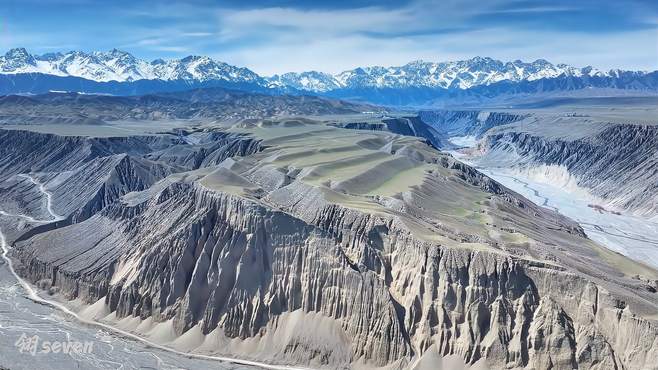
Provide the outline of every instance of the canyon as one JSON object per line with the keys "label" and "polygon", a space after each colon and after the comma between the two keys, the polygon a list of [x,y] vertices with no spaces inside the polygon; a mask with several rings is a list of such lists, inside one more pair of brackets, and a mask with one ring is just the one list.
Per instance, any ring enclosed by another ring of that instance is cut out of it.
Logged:
{"label": "canyon", "polygon": [[[489,163],[526,175],[534,168],[563,168],[564,181],[603,200],[602,209],[649,218],[656,212],[651,186],[653,125],[622,122],[599,125],[572,108],[565,112],[489,110],[420,112],[417,116],[392,113],[360,113],[360,107],[321,101],[327,107],[301,115],[210,120],[202,115],[153,117],[161,105],[144,105],[139,116],[107,116],[107,112],[130,112],[134,102],[86,98],[97,104],[76,105],[77,98],[53,99],[48,104],[18,103],[0,133],[0,228],[11,269],[43,299],[65,308],[80,319],[99,324],[119,337],[131,334],[169,351],[271,367],[334,368],[424,368],[438,365],[478,368],[653,368],[658,354],[658,274],[653,266],[616,252],[589,236],[587,228],[527,194],[528,199],[497,181]],[[97,121],[93,124],[73,124],[59,119],[73,113]],[[24,125],[14,119],[28,109],[41,117]],[[616,156],[601,148],[612,140],[622,148]],[[628,177],[615,186],[604,169]],[[620,164],[631,161],[642,171],[628,173]],[[300,109],[305,103],[291,100],[286,110]],[[632,113],[606,110],[632,120]]]}

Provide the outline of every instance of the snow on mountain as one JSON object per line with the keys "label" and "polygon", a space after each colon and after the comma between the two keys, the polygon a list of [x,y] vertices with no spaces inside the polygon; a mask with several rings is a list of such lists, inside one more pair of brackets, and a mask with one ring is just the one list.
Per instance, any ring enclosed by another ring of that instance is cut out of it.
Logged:
{"label": "snow on mountain", "polygon": [[528,63],[517,60],[513,62],[503,62],[486,57],[476,57],[469,60],[437,63],[420,61],[413,61],[403,66],[391,67],[362,67],[345,71],[335,75],[313,71],[300,73],[288,73],[267,78],[272,85],[293,87],[297,89],[318,92],[325,92],[341,88],[393,88],[426,87],[444,89],[456,88],[461,89],[467,89],[475,86],[486,85],[502,81],[531,81],[543,78],[554,78],[562,75],[575,77],[590,76],[610,76],[614,71],[605,73],[588,66],[582,69],[563,64],[554,65],[545,60],[541,59]]}
{"label": "snow on mountain", "polygon": [[32,55],[22,48],[17,48],[7,52],[4,56],[0,56],[0,73],[5,74],[30,73],[42,73],[51,75],[79,77],[99,82],[112,81],[127,82],[145,79],[150,80],[193,80],[197,81],[218,80],[226,80],[236,82],[255,82],[260,83],[264,80],[255,73],[245,68],[236,67],[201,56],[191,56],[181,59],[164,60],[160,59],[149,62],[137,58],[126,52],[115,49],[107,52],[97,52],[87,53],[79,51],[73,51],[66,53],[52,53],[41,55]]}
{"label": "snow on mountain", "polygon": [[343,87],[337,80],[335,77],[328,73],[313,71],[297,73],[292,72],[279,75],[275,75],[267,79],[272,87],[289,87],[300,90],[319,92],[329,91]]}
{"label": "snow on mountain", "polygon": [[282,74],[264,78],[246,68],[240,68],[202,56],[189,56],[181,59],[144,61],[126,52],[114,49],[110,51],[88,53],[77,51],[32,55],[22,48],[8,50],[4,56],[0,56],[0,74],[39,73],[61,76],[75,76],[99,82],[111,81],[130,82],[140,80],[159,80],[168,81],[179,80],[201,82],[222,80],[235,83],[251,83],[265,87],[306,91],[321,93],[342,89],[386,88],[397,89],[415,87],[439,89],[467,89],[478,86],[487,85],[502,81],[521,82],[562,76],[573,77],[618,77],[623,71],[602,72],[590,67],[578,68],[563,64],[554,64],[542,59],[528,63],[520,61],[504,62],[486,57],[477,57],[467,60],[435,63],[422,61],[414,61],[402,66],[386,67],[379,66],[358,68],[333,75],[315,71]]}
{"label": "snow on mountain", "polygon": [[[552,78],[562,75],[579,77],[585,74],[592,75],[602,73],[590,67],[581,69],[562,64],[554,65],[544,60],[540,60],[530,63],[525,63],[519,60],[506,63],[489,58],[477,57],[469,60],[437,63],[419,61],[415,61],[399,67],[368,67],[345,71],[336,75],[334,84],[342,87],[355,88],[364,88],[368,87],[385,88],[429,87],[447,89],[452,88],[467,89],[475,86],[486,85],[501,81],[530,81],[545,78]],[[319,89],[315,91],[327,91]]]}

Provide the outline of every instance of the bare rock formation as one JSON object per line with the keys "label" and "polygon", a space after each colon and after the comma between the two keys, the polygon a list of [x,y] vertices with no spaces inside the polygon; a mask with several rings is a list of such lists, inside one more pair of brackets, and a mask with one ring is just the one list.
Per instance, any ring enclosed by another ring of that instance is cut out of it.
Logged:
{"label": "bare rock formation", "polygon": [[[34,282],[40,281],[69,299],[79,299],[95,309],[92,315],[185,351],[220,353],[272,362],[334,368],[375,367],[411,368],[432,363],[437,358],[460,358],[465,364],[493,368],[571,369],[655,369],[658,352],[658,295],[649,283],[658,277],[654,270],[594,244],[573,221],[534,204],[420,140],[383,132],[346,130],[305,121],[288,124],[283,120],[231,129],[231,136],[258,141],[260,150],[247,150],[212,161],[170,160],[171,156],[147,151],[123,174],[160,173],[157,177],[136,176],[144,186],[132,186],[82,221],[24,237],[15,242],[13,256],[21,263],[21,273]],[[164,170],[184,167],[183,171],[167,175]]]}

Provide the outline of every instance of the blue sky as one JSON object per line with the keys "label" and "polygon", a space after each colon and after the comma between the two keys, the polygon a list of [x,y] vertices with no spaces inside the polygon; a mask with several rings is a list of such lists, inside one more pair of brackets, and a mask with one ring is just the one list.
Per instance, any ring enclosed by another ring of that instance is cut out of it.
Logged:
{"label": "blue sky", "polygon": [[248,67],[261,74],[308,70],[337,72],[358,66],[375,65],[400,65],[413,60],[443,61],[468,58],[479,55],[506,60],[543,58],[556,63],[566,63],[578,66],[592,65],[604,69],[614,68],[658,70],[658,0],[579,1],[457,0],[370,1],[366,0],[302,1],[283,0],[239,1],[168,1],[0,0],[0,50],[23,46],[33,53],[75,50],[91,51],[118,48],[145,59],[172,58],[190,55],[207,55],[232,64]]}

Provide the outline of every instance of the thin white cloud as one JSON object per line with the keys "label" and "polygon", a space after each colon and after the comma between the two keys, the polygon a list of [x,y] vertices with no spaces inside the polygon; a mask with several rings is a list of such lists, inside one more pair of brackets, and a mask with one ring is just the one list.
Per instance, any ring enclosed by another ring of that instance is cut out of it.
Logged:
{"label": "thin white cloud", "polygon": [[[529,61],[544,58],[556,63],[566,63],[578,66],[593,65],[599,69],[624,68],[648,70],[658,70],[658,54],[655,30],[645,30],[601,36],[581,33],[525,32],[521,38],[515,29],[495,28],[445,35],[426,35],[385,39],[355,35],[302,41],[291,37],[279,37],[276,43],[251,46],[247,48],[218,53],[214,56],[219,59],[246,66],[260,73],[271,74],[312,69],[335,73],[360,66],[379,65],[401,65],[413,60],[444,61],[471,58],[478,55],[492,57],[506,61],[520,59]],[[623,54],[610,50],[626,50]]]}
{"label": "thin white cloud", "polygon": [[180,46],[169,46],[159,45],[151,48],[153,50],[169,52],[182,53],[190,52],[190,49],[186,47]]}
{"label": "thin white cloud", "polygon": [[[91,32],[80,32],[76,27],[49,32],[21,23],[6,23],[7,32],[0,36],[0,48],[24,46],[36,52],[53,51],[40,45],[71,44],[86,50],[103,50],[118,47],[145,58],[180,57],[188,54],[209,55],[232,64],[249,67],[259,73],[268,74],[308,70],[338,72],[358,66],[377,65],[398,65],[419,59],[439,61],[469,58],[477,55],[494,57],[503,60],[544,58],[557,63],[564,62],[580,66],[590,64],[603,69],[615,67],[625,68],[658,69],[658,31],[655,12],[637,7],[619,16],[631,21],[655,27],[631,31],[611,30],[581,32],[550,27],[538,23],[542,13],[568,12],[583,4],[537,2],[535,6],[517,7],[509,0],[444,0],[416,0],[409,4],[396,7],[374,6],[352,9],[321,9],[286,7],[245,8],[232,9],[193,3],[158,3],[148,7],[143,4],[113,9],[107,18],[114,20]],[[507,18],[496,13],[533,12],[523,24],[486,22],[497,17]],[[537,27],[532,27],[531,21],[536,18]]]}
{"label": "thin white cloud", "polygon": [[136,43],[130,44],[127,46],[146,46],[159,45],[163,43],[167,42],[167,39],[161,38],[146,38],[148,39],[143,39],[136,42]]}
{"label": "thin white cloud", "polygon": [[579,10],[581,9],[579,7],[571,6],[538,6],[534,7],[523,7],[517,8],[499,9],[490,11],[491,14],[503,14],[526,13],[542,13],[563,12]]}
{"label": "thin white cloud", "polygon": [[352,35],[358,33],[371,33],[396,35],[402,33],[410,33],[428,31],[439,28],[463,27],[465,20],[472,16],[495,10],[501,0],[493,0],[485,2],[474,0],[447,0],[439,4],[429,0],[415,2],[407,6],[399,8],[367,7],[354,9],[306,10],[279,7],[241,10],[231,9],[223,9],[218,11],[220,29],[219,36],[221,41],[234,41],[246,37],[274,35],[281,33],[289,33],[308,37],[313,36]]}
{"label": "thin white cloud", "polygon": [[260,73],[268,74],[315,69],[335,73],[358,66],[373,65],[397,65],[418,59],[438,61],[468,58],[478,55],[495,57],[504,60],[545,58],[557,63],[564,62],[580,66],[591,64],[604,69],[615,67],[657,69],[658,54],[656,47],[658,39],[654,30],[588,33],[550,29],[537,30],[516,28],[512,25],[495,28],[480,25],[474,26],[473,18],[498,13],[533,13],[566,12],[576,10],[576,6],[540,5],[522,8],[509,8],[509,1],[501,0],[483,2],[472,0],[463,1],[451,0],[439,3],[429,0],[421,0],[400,8],[371,7],[356,9],[303,10],[292,8],[224,9],[217,12],[220,30],[217,37],[220,44],[229,46],[218,51],[213,56],[231,63],[247,66]]}
{"label": "thin white cloud", "polygon": [[180,35],[183,37],[204,37],[213,36],[214,34],[210,32],[182,32]]}

